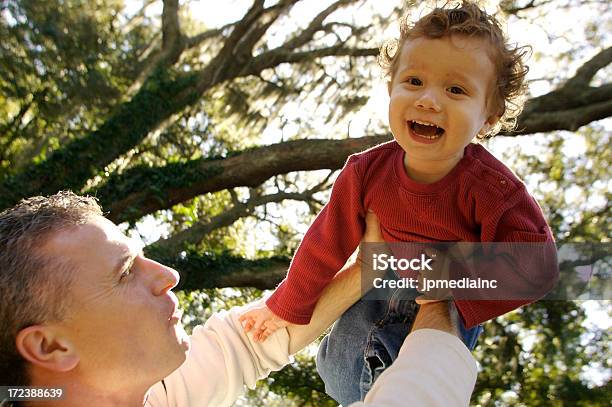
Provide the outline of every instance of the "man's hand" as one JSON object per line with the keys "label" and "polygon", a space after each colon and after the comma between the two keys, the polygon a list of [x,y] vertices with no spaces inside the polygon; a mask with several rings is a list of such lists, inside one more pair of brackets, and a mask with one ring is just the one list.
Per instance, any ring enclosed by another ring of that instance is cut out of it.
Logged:
{"label": "man's hand", "polygon": [[380,223],[375,213],[368,209],[365,220],[366,226],[361,242],[357,252],[357,258],[356,262],[361,266],[362,274],[362,287],[364,291],[361,295],[365,295],[367,290],[373,286],[371,282],[374,278],[379,276],[373,266],[372,261],[373,255],[390,254],[391,252],[384,240],[380,228]]}
{"label": "man's hand", "polygon": [[368,210],[365,220],[366,226],[362,241],[369,243],[384,243],[384,241],[380,229],[380,223],[377,217],[374,212]]}
{"label": "man's hand", "polygon": [[[376,253],[383,252],[381,253],[389,252],[388,248],[385,243],[380,230],[380,223],[375,213],[369,210],[368,211],[365,220],[366,227],[362,238],[360,247],[358,248],[357,257],[358,264],[363,264],[364,261],[368,261],[368,265],[371,267],[368,260],[363,258],[363,244],[372,244],[368,249],[372,249],[372,246],[376,248]],[[366,250],[366,252],[373,251],[371,250]]]}
{"label": "man's hand", "polygon": [[459,332],[456,326],[452,323],[450,313],[448,301],[439,301],[435,302],[431,302],[421,303],[418,313],[412,327],[412,331],[429,328],[444,331],[460,338]]}
{"label": "man's hand", "polygon": [[435,258],[433,265],[433,271],[428,271],[425,275],[423,272],[419,272],[418,291],[422,294],[414,300],[420,305],[430,303],[445,302],[452,298],[452,291],[448,288],[432,288],[425,290],[427,287],[424,286],[426,278],[429,282],[448,281],[450,278],[450,266],[453,260],[447,254],[430,248],[427,254],[428,258]]}

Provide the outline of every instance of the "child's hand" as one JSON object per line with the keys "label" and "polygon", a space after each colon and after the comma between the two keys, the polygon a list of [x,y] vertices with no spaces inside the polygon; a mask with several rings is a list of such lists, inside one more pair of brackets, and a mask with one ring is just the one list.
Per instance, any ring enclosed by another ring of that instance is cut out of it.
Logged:
{"label": "child's hand", "polygon": [[262,305],[250,309],[240,316],[239,319],[246,333],[253,331],[253,339],[257,342],[263,342],[273,333],[280,328],[288,326],[290,323],[278,317],[266,306]]}

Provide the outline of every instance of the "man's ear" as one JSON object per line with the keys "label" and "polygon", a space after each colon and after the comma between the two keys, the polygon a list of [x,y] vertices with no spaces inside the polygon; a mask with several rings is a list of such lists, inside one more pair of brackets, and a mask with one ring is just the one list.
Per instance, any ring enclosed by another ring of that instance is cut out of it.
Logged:
{"label": "man's ear", "polygon": [[42,325],[33,325],[23,329],[17,334],[16,341],[16,347],[21,356],[34,365],[58,372],[66,372],[75,368],[79,361],[75,346],[70,340],[64,337],[51,327]]}

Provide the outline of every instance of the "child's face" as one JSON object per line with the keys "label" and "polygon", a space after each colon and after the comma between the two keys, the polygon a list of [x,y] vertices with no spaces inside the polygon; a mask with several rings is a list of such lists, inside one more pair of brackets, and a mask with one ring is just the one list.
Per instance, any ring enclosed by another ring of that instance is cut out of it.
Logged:
{"label": "child's face", "polygon": [[422,37],[406,41],[400,51],[401,53],[389,89],[390,98],[389,111],[390,128],[395,138],[406,153],[407,162],[448,161],[458,161],[463,155],[464,147],[480,132],[486,132],[496,121],[498,117],[490,117],[486,106],[494,81],[494,66],[486,52],[487,42],[481,39],[464,36],[452,36],[438,39],[431,39]]}

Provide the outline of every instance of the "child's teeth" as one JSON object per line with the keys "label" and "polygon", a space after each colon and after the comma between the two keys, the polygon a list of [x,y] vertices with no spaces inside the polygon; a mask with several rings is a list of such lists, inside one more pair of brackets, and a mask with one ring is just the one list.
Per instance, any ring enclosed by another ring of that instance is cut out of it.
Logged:
{"label": "child's teeth", "polygon": [[[443,135],[441,134],[433,134],[431,135],[423,134],[416,132],[415,133],[416,135],[422,138],[428,139],[429,140],[433,140],[441,137]],[[422,126],[433,127],[439,127],[434,124],[418,121],[420,120],[412,120],[412,124],[417,124]]]}

